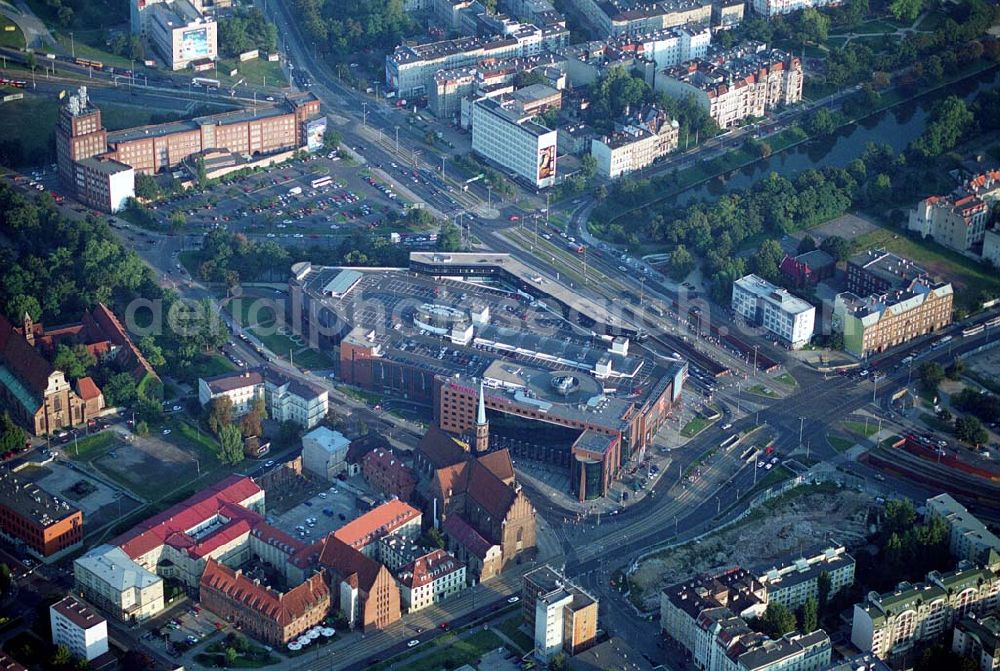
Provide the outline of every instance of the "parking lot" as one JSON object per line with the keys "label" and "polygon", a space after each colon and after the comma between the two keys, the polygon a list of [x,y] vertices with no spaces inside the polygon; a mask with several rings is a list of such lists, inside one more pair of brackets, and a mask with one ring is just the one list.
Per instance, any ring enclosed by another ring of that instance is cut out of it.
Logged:
{"label": "parking lot", "polygon": [[272,522],[275,526],[307,543],[314,542],[359,516],[364,511],[358,507],[356,492],[365,493],[352,483],[336,482],[287,511],[274,517]]}
{"label": "parking lot", "polygon": [[[150,206],[159,222],[166,226],[174,213],[181,213],[188,229],[221,227],[254,237],[274,239],[285,244],[305,244],[306,240],[335,243],[359,230],[387,234],[393,231],[407,233],[394,223],[405,214],[406,203],[375,170],[357,166],[330,153],[292,161],[275,168],[238,178],[205,194],[192,192],[174,196]],[[412,179],[425,180],[429,178],[421,176]]]}

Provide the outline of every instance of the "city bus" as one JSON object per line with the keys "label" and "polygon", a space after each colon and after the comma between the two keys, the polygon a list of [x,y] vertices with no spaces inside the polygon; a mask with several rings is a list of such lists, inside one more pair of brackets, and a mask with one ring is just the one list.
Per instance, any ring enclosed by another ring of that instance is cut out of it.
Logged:
{"label": "city bus", "polygon": [[741,460],[747,463],[752,464],[756,459],[759,453],[759,449],[755,447],[751,446],[746,449],[741,455]]}
{"label": "city bus", "polygon": [[740,442],[740,438],[739,434],[734,434],[728,438],[720,444],[720,448],[727,451],[738,444]]}
{"label": "city bus", "polygon": [[191,82],[193,86],[197,87],[202,86],[219,88],[220,84],[219,80],[215,79],[206,78],[200,77],[194,77]]}
{"label": "city bus", "polygon": [[332,184],[332,177],[328,176],[318,178],[311,181],[311,187],[314,189],[318,189]]}

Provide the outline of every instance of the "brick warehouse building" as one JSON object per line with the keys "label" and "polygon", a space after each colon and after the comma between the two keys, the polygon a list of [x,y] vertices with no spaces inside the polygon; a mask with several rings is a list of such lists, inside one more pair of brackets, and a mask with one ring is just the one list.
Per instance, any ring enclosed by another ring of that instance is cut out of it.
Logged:
{"label": "brick warehouse building", "polygon": [[78,509],[52,496],[32,483],[22,481],[7,468],[0,468],[0,535],[18,545],[22,545],[29,553],[45,561],[57,558],[80,547],[83,540],[83,513]]}
{"label": "brick warehouse building", "polygon": [[273,645],[283,645],[324,620],[329,610],[331,600],[330,593],[321,573],[316,573],[297,586],[282,594],[214,560],[209,560],[200,581],[200,600],[204,607],[238,626],[241,630],[255,638]]}
{"label": "brick warehouse building", "polygon": [[134,173],[152,174],[175,167],[191,156],[210,151],[253,157],[277,153],[308,146],[310,135],[315,132],[314,121],[322,123],[319,100],[311,93],[290,94],[279,104],[266,108],[233,111],[162,124],[145,126],[109,132],[103,127],[100,110],[91,104],[84,86],[61,107],[56,136],[58,172],[64,187],[93,208],[114,212],[124,206],[124,201],[134,195]]}

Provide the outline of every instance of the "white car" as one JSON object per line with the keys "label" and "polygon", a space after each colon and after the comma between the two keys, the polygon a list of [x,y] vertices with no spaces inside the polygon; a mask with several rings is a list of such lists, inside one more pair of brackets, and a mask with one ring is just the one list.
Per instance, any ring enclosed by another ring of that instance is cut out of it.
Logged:
{"label": "white car", "polygon": [[272,467],[273,466],[275,462],[273,460],[269,460],[265,463],[265,467],[268,468]]}
{"label": "white car", "polygon": [[420,644],[420,640],[415,639],[408,641],[407,646],[408,648],[412,648]]}
{"label": "white car", "polygon": [[318,494],[319,498],[323,499],[327,498],[327,494],[325,492],[321,492]]}
{"label": "white car", "polygon": [[519,596],[514,595],[516,596],[512,596],[507,599],[507,603],[513,604],[518,602],[519,600]]}
{"label": "white car", "polygon": [[167,435],[171,434],[171,429],[167,428],[162,430],[162,435]]}

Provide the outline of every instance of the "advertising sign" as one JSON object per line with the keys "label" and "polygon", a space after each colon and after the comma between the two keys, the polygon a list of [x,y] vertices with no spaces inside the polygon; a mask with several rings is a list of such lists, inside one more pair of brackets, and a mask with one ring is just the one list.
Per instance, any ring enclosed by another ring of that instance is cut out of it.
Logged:
{"label": "advertising sign", "polygon": [[239,54],[239,60],[242,62],[250,60],[257,59],[259,55],[259,50],[255,49]]}
{"label": "advertising sign", "polygon": [[556,153],[556,145],[551,145],[540,149],[539,153],[538,172],[538,179],[541,180],[554,177],[555,173]]}
{"label": "advertising sign", "polygon": [[195,60],[209,57],[208,29],[204,27],[195,29],[183,31],[181,37],[180,54],[182,60]]}
{"label": "advertising sign", "polygon": [[308,151],[313,152],[322,149],[324,142],[324,138],[327,126],[327,120],[325,116],[306,122],[306,146]]}

